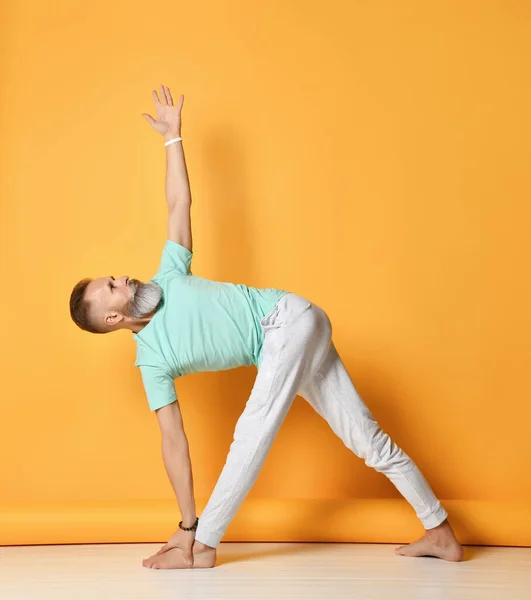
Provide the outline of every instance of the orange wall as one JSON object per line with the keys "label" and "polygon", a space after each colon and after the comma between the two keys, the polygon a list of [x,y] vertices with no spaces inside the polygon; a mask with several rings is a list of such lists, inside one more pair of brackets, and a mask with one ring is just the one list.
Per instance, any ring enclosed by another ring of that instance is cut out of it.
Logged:
{"label": "orange wall", "polygon": [[[161,82],[185,97],[182,131],[193,196],[194,273],[208,278],[263,287],[281,287],[311,298],[331,315],[334,341],[360,393],[382,426],[417,463],[441,499],[531,501],[529,366],[531,356],[529,207],[531,6],[522,2],[280,2],[160,2],[155,8],[142,3],[6,2],[1,19],[3,54],[1,166],[1,334],[0,500],[124,500],[174,497],[161,460],[157,419],[147,406],[130,332],[95,337],[78,329],[69,319],[68,300],[73,285],[84,276],[126,275],[146,280],[155,273],[166,236],[165,149],[140,113],[153,111],[151,93]],[[352,454],[301,397],[297,397],[249,498],[401,498],[391,483]],[[254,382],[255,366],[188,376],[176,382],[191,448],[196,498],[207,499],[225,461],[235,424]]]}

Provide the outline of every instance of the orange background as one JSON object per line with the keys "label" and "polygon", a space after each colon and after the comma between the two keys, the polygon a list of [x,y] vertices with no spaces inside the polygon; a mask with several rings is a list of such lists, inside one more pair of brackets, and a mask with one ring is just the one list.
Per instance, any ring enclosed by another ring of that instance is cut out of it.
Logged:
{"label": "orange background", "polygon": [[[165,154],[162,137],[151,129],[140,113],[155,114],[151,90],[168,84],[175,99],[185,94],[182,134],[192,192],[193,272],[208,279],[287,289],[307,297],[325,309],[332,320],[334,342],[358,390],[382,426],[422,469],[464,542],[531,545],[531,515],[529,366],[531,355],[529,206],[531,5],[524,2],[286,2],[249,3],[242,0],[142,3],[11,2],[2,7],[1,186],[1,335],[0,543],[51,543],[67,539],[42,524],[59,506],[82,507],[85,516],[98,506],[115,506],[119,514],[131,514],[135,541],[163,540],[177,528],[179,510],[162,462],[157,421],[147,405],[130,331],[97,337],[78,329],[69,318],[68,299],[80,278],[127,275],[144,280],[154,276],[166,237]],[[378,523],[380,501],[392,507],[387,528],[370,527],[367,539],[398,542],[422,531],[413,511],[386,477],[363,465],[301,397],[297,397],[257,480],[224,539],[305,539],[326,506],[352,506],[360,523]],[[256,373],[255,366],[190,376],[175,381],[191,451],[198,515],[218,478]],[[310,512],[293,528],[266,529],[294,501]],[[95,517],[72,541],[107,540],[108,525]],[[361,542],[360,529],[353,522],[348,539]],[[170,518],[154,523],[154,506]],[[489,518],[471,525],[483,509]]]}

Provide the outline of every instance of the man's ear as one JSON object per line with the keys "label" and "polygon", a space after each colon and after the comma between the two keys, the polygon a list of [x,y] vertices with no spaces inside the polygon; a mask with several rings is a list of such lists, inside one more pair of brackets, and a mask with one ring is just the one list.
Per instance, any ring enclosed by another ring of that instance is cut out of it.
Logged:
{"label": "man's ear", "polygon": [[120,314],[116,312],[112,312],[114,313],[109,313],[105,318],[105,323],[108,325],[114,325],[118,323],[123,319],[123,315]]}

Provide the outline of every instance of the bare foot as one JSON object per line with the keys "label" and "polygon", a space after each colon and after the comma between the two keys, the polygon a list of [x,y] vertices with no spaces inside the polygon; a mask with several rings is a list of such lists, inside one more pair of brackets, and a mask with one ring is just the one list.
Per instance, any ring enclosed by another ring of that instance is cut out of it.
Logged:
{"label": "bare foot", "polygon": [[463,558],[463,548],[456,538],[450,525],[447,519],[442,523],[433,529],[427,530],[424,536],[418,540],[407,545],[401,546],[395,549],[395,554],[412,557],[427,556],[433,556],[444,560],[458,562]]}
{"label": "bare foot", "polygon": [[185,562],[182,550],[179,548],[173,548],[161,554],[152,556],[142,561],[143,566],[150,568],[161,569],[201,568],[209,568],[215,566],[216,558],[216,549],[205,545],[195,540],[192,548],[193,560],[193,567]]}
{"label": "bare foot", "polygon": [[194,568],[210,568],[215,566],[217,549],[206,545],[196,540],[193,545],[192,550],[194,558]]}

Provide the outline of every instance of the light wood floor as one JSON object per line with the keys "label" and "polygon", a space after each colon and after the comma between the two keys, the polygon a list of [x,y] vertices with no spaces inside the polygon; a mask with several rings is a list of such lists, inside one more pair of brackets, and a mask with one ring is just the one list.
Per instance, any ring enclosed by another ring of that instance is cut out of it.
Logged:
{"label": "light wood floor", "polygon": [[142,560],[159,550],[162,543],[25,546],[0,546],[0,599],[5,600],[76,600],[199,599],[203,600],[272,599],[338,600],[347,599],[380,600],[454,600],[531,600],[531,548],[466,546],[464,562],[452,563],[429,557],[411,558],[394,555],[392,550],[400,544],[284,543],[222,543],[218,547],[218,565],[212,569],[154,570],[142,567]]}

